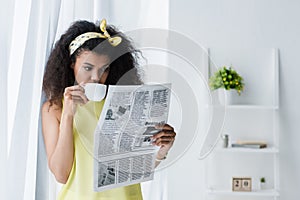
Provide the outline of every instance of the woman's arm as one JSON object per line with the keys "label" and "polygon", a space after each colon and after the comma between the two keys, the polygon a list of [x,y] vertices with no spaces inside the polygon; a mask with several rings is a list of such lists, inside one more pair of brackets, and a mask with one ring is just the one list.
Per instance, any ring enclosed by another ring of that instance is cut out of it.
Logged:
{"label": "woman's arm", "polygon": [[48,165],[50,169],[54,175],[57,181],[64,184],[67,180],[69,176],[72,166],[74,158],[73,132],[73,116],[68,115],[64,114],[58,106],[54,105],[49,107],[50,103],[46,102],[43,106],[42,111],[42,125],[44,140],[48,161]]}
{"label": "woman's arm", "polygon": [[45,102],[42,108],[42,128],[48,161],[49,167],[58,182],[62,183],[66,183],[67,180],[71,171],[74,159],[73,127],[73,119],[76,109],[77,104],[84,104],[88,101],[85,96],[83,88],[79,86],[73,86],[65,89],[64,98],[64,111],[58,106],[54,104],[51,107],[49,101]]}

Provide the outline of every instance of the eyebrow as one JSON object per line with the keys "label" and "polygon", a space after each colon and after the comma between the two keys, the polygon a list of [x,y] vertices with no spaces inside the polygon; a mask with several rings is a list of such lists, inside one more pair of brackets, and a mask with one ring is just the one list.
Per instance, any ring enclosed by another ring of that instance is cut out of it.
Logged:
{"label": "eyebrow", "polygon": [[93,67],[95,66],[89,63],[85,62],[82,64],[85,64]]}
{"label": "eyebrow", "polygon": [[[93,67],[94,67],[94,65],[90,63],[86,62],[82,63],[90,66]],[[109,65],[109,61],[108,63],[105,64],[101,67],[104,67]]]}

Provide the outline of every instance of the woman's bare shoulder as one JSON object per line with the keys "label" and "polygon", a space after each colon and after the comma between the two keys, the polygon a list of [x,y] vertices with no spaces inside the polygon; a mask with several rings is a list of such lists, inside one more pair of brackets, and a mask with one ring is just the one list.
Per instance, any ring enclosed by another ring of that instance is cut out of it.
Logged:
{"label": "woman's bare shoulder", "polygon": [[51,117],[56,117],[57,120],[60,121],[62,110],[62,109],[59,105],[49,102],[51,101],[48,101],[44,102],[44,103],[42,107],[42,115],[45,116],[49,116],[47,117],[53,116]]}

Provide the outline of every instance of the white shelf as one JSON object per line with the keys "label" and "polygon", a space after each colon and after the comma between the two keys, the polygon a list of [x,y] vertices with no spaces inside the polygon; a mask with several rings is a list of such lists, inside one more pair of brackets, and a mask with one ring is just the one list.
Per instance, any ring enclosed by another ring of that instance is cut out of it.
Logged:
{"label": "white shelf", "polygon": [[235,148],[230,147],[228,148],[220,148],[216,149],[216,152],[223,152],[228,153],[226,152],[231,153],[231,152],[236,153],[242,153],[240,152],[245,153],[277,153],[280,151],[277,148],[273,147],[268,148],[254,149],[250,148],[234,147]]}
{"label": "white shelf", "polygon": [[245,110],[249,109],[264,110],[277,110],[278,108],[278,106],[273,106],[261,105],[241,104],[234,104],[236,105],[231,104],[229,105],[206,105],[207,108],[222,108],[235,110],[234,109],[240,110],[239,109]]}
{"label": "white shelf", "polygon": [[237,104],[235,105],[227,105],[226,108],[229,109],[261,109],[274,110],[278,109],[278,106],[274,106],[260,105],[252,105],[250,104],[246,105],[248,104],[242,105]]}
{"label": "white shelf", "polygon": [[[212,195],[218,195],[218,199],[230,199],[230,196],[239,196],[236,198],[241,200],[246,199],[257,199],[254,197],[270,197],[276,200],[279,195],[280,185],[279,160],[279,129],[278,125],[279,119],[278,115],[279,105],[279,57],[277,49],[267,50],[262,49],[243,53],[239,51],[224,54],[222,51],[217,54],[221,59],[220,63],[229,62],[228,57],[235,62],[232,66],[241,66],[238,70],[244,77],[246,88],[244,95],[239,97],[234,93],[226,92],[226,98],[222,98],[219,93],[214,93],[214,98],[211,103],[216,103],[206,105],[206,108],[215,111],[225,112],[226,120],[224,121],[222,133],[229,133],[230,143],[237,138],[240,140],[260,140],[264,141],[268,144],[267,148],[258,149],[237,147],[222,148],[221,144],[214,149],[211,157],[206,159],[205,170],[206,170],[205,177],[207,188],[207,200],[216,198]],[[255,190],[247,192],[242,192],[232,191],[228,185],[228,180],[237,176],[244,176],[252,178],[253,184],[257,183],[260,177],[267,177],[268,183],[274,189],[262,190]],[[263,168],[256,167],[256,163],[261,163],[261,161],[265,162]],[[260,68],[264,71],[258,74],[253,66]],[[214,72],[213,68],[209,68],[209,72]],[[258,84],[263,80],[263,84]],[[269,74],[265,77],[263,74]],[[218,169],[222,166],[222,170]]]}
{"label": "white shelf", "polygon": [[248,191],[244,191],[238,192],[240,191],[222,190],[217,190],[211,189],[206,192],[210,195],[219,195],[236,196],[249,196],[266,197],[277,197],[279,196],[279,192],[273,189],[259,190]]}

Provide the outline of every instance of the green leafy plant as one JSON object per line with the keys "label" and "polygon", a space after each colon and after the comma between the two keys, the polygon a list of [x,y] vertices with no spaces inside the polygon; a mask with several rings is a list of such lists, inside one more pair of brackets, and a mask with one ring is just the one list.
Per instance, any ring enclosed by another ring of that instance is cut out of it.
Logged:
{"label": "green leafy plant", "polygon": [[209,80],[209,84],[211,89],[214,90],[221,88],[223,88],[227,90],[234,89],[236,90],[239,95],[240,95],[244,88],[244,84],[243,79],[233,68],[224,66],[216,72],[215,73]]}
{"label": "green leafy plant", "polygon": [[265,178],[263,177],[261,177],[260,180],[261,183],[265,183]]}

